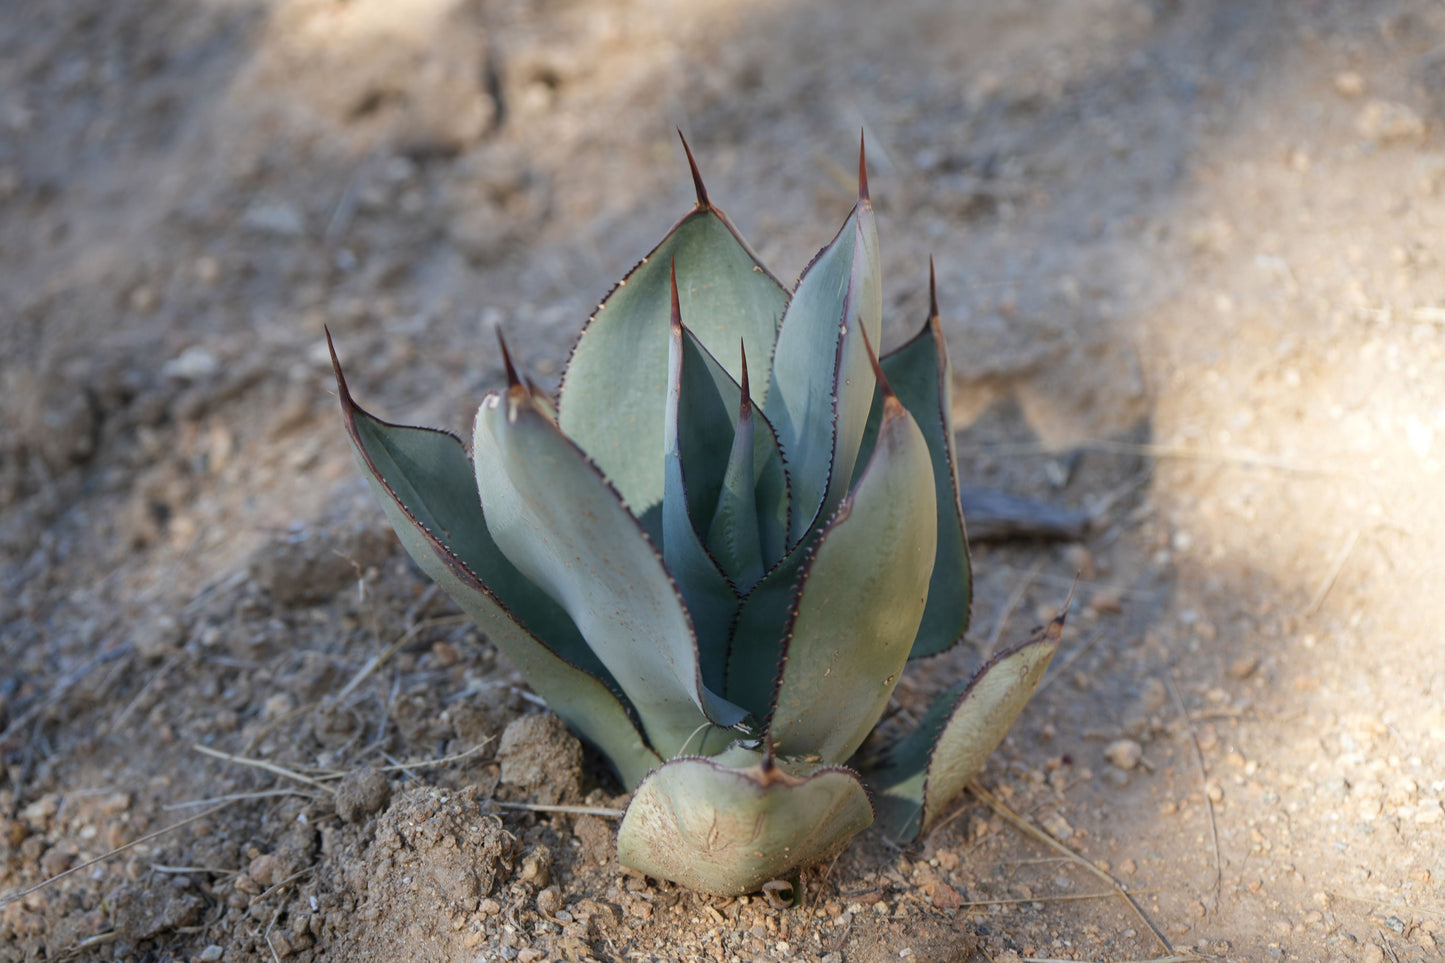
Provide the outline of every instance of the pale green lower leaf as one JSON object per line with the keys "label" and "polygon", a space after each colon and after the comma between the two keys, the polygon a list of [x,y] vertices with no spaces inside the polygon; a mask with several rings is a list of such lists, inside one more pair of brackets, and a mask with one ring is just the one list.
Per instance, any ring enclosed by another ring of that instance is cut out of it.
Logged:
{"label": "pale green lower leaf", "polygon": [[880,824],[886,833],[899,840],[911,840],[927,830],[1004,739],[1015,720],[1037,688],[1057,648],[1063,621],[1062,616],[1026,640],[994,656],[967,684],[944,690],[931,706],[917,729],[891,749],[886,764],[872,771],[869,779],[878,807]]}
{"label": "pale green lower leaf", "polygon": [[964,636],[969,623],[972,588],[972,575],[959,490],[953,434],[951,399],[951,366],[936,313],[916,336],[880,361],[883,369],[898,397],[918,424],[929,446],[937,501],[937,550],[927,606],[910,656],[916,658],[943,652]]}
{"label": "pale green lower leaf", "polygon": [[[919,426],[927,441],[933,466],[937,505],[937,551],[926,610],[910,657],[918,658],[943,652],[962,638],[968,627],[972,594],[972,575],[958,480],[951,414],[951,367],[936,313],[915,336],[879,360],[892,389]],[[859,474],[875,442],[882,411],[882,390],[876,396],[862,444]]]}
{"label": "pale green lower leaf", "polygon": [[906,662],[925,608],[937,534],[934,486],[927,444],[911,416],[889,395],[879,435],[867,468],[821,537],[800,581],[793,619],[789,627],[769,734],[779,756],[818,756],[824,762],[843,762],[857,749],[881,715]]}
{"label": "pale green lower leaf", "polygon": [[564,612],[513,567],[490,539],[475,491],[471,467],[460,440],[444,432],[389,424],[371,416],[352,401],[338,365],[336,369],[344,415],[354,449],[371,486],[410,557],[475,621],[490,641],[521,671],[532,687],[575,730],[604,753],[627,785],[633,786],[662,761],[641,736],[622,702],[603,680],[610,678]]}
{"label": "pale green lower leaf", "polygon": [[673,760],[651,774],[634,793],[619,833],[618,850],[621,865],[707,893],[730,896],[754,892],[767,882],[833,856],[874,818],[868,797],[856,775],[845,768],[824,768],[804,777],[791,776],[771,764],[732,769],[708,759],[691,757]]}
{"label": "pale green lower leaf", "polygon": [[515,386],[504,396],[491,394],[478,411],[474,435],[474,458],[478,488],[492,537],[513,564],[563,607],[638,713],[651,745],[666,758],[676,754],[699,727],[709,721],[725,728],[741,721],[746,713],[703,686],[696,640],[688,612],[659,554],[613,488],[576,445],[537,409],[526,390]]}

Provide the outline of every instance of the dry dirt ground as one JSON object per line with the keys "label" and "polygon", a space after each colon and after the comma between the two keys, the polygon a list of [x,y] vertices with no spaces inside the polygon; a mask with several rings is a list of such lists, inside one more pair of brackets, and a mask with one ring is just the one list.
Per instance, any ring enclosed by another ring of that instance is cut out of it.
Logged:
{"label": "dry dirt ground", "polygon": [[[890,4],[739,0],[8,0],[0,29],[0,960],[1116,960],[1171,959],[1408,961],[1438,959],[1445,939],[1445,569],[1445,6],[1432,0],[899,0]],[[904,851],[865,833],[829,871],[807,876],[804,907],[704,898],[621,872],[611,851],[614,820],[504,808],[504,801],[620,807],[619,789],[540,708],[517,676],[406,561],[346,450],[322,345],[329,324],[363,403],[394,419],[459,428],[502,374],[492,332],[502,327],[543,381],[554,382],[575,331],[600,297],[691,203],[675,126],[688,133],[713,193],[780,276],[794,276],[848,212],[858,131],[867,130],[884,251],[889,340],[921,321],[927,256],[935,256],[956,383],[964,479],[1095,513],[1081,542],[976,545],[977,599],[968,641],[899,688],[900,713],[1048,614],[1083,573],[1067,637],[1043,689],[951,820]]]}

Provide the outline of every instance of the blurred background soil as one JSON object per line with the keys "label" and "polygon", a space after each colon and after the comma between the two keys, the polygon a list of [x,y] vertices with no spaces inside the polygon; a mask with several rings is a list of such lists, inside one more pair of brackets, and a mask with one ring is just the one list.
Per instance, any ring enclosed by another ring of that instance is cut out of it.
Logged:
{"label": "blurred background soil", "polygon": [[[1109,960],[1172,959],[1404,961],[1438,959],[1445,936],[1445,571],[1445,506],[1445,6],[1430,0],[901,0],[888,4],[807,0],[9,0],[0,27],[0,960]],[[493,333],[501,328],[543,383],[554,384],[576,331],[606,291],[692,204],[676,126],[687,133],[712,193],[779,276],[794,277],[850,209],[858,134],[866,132],[884,256],[886,343],[895,345],[924,319],[928,256],[936,258],[965,481],[1087,511],[1096,521],[1080,541],[976,545],[974,624],[965,643],[904,680],[882,735],[898,732],[923,699],[1053,613],[1082,575],[1064,646],[1038,696],[951,819],[903,851],[865,833],[834,866],[805,877],[803,908],[704,898],[621,872],[611,850],[619,788],[402,555],[346,450],[321,334],[330,325],[360,402],[389,419],[461,429],[502,373]],[[497,801],[585,804],[593,814],[530,814]]]}

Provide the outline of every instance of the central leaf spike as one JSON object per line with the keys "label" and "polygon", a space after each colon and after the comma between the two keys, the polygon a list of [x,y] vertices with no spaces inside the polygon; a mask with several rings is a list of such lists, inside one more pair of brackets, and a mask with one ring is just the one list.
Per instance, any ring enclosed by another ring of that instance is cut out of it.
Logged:
{"label": "central leaf spike", "polygon": [[741,398],[738,418],[740,423],[746,418],[751,416],[752,406],[750,392],[750,385],[745,343],[739,338],[741,366],[740,384],[741,388]]}

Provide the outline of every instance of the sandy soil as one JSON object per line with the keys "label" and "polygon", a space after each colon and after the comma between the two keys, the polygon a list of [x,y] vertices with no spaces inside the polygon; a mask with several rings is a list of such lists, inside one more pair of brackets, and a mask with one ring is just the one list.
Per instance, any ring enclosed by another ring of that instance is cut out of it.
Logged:
{"label": "sandy soil", "polygon": [[[1445,665],[1441,655],[1445,386],[1445,7],[1429,0],[1250,2],[1143,0],[906,0],[885,4],[687,0],[52,0],[8,3],[0,34],[0,960],[1170,960],[1438,960],[1445,927]],[[977,545],[978,596],[969,640],[899,687],[903,711],[1057,607],[1077,570],[1084,576],[1064,647],[1041,692],[952,819],[902,852],[865,833],[832,868],[808,875],[803,908],[705,899],[619,870],[607,815],[540,815],[500,804],[562,802],[617,809],[620,790],[404,558],[350,461],[325,363],[322,324],[335,331],[359,399],[390,418],[460,428],[502,373],[492,331],[501,326],[544,381],[554,382],[575,331],[602,294],[691,203],[675,126],[687,131],[713,194],[780,276],[794,276],[850,208],[857,131],[867,131],[884,249],[887,329],[894,342],[923,317],[927,256],[935,256],[956,381],[964,479],[1099,513],[1082,543]]]}

